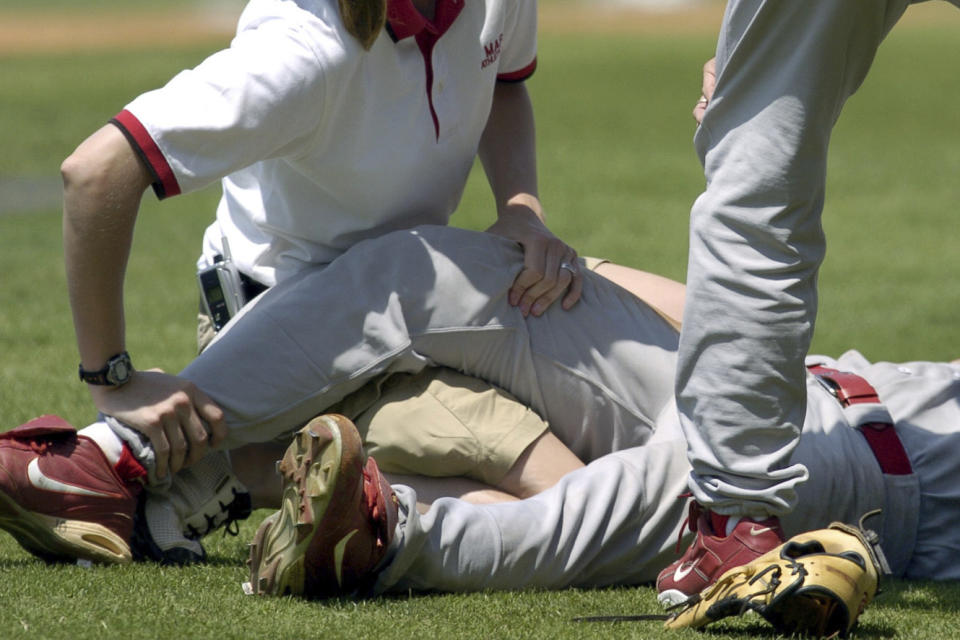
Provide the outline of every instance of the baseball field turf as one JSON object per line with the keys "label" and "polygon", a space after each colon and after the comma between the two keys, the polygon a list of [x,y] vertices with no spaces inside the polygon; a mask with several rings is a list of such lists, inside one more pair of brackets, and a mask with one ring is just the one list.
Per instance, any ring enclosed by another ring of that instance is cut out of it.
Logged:
{"label": "baseball field turf", "polygon": [[[76,380],[76,349],[66,296],[61,253],[58,166],[75,146],[140,92],[151,88],[225,44],[241,2],[228,0],[196,6],[183,0],[163,4],[127,1],[5,0],[0,5],[0,431],[42,413],[58,413],[81,427],[94,417],[86,390]],[[883,46],[869,79],[844,111],[833,140],[824,224],[830,245],[820,279],[821,304],[813,350],[833,355],[855,347],[872,360],[953,359],[960,357],[960,87],[960,12],[935,2],[913,8]],[[704,181],[691,144],[693,125],[690,110],[699,94],[701,64],[711,55],[720,8],[712,1],[681,12],[653,13],[567,0],[542,0],[540,66],[530,85],[537,113],[541,191],[552,229],[586,255],[597,255],[680,279],[684,277],[687,214]],[[288,599],[250,599],[241,592],[247,543],[265,511],[242,524],[239,537],[208,537],[209,565],[191,568],[46,566],[20,550],[11,537],[0,533],[0,638],[459,638],[700,637],[694,632],[666,633],[654,622],[582,625],[569,621],[576,615],[658,613],[651,587],[461,595],[411,595],[372,600],[311,603]],[[196,297],[193,265],[202,231],[211,218],[218,191],[211,189],[160,203],[145,197],[126,282],[128,345],[138,364],[178,371],[193,355]],[[960,589],[954,584],[887,582],[879,599],[862,617],[856,638],[953,638],[960,627]],[[479,171],[468,187],[454,225],[481,229],[493,219],[492,204]],[[710,635],[723,638],[772,637],[766,625],[754,617],[719,625]]]}

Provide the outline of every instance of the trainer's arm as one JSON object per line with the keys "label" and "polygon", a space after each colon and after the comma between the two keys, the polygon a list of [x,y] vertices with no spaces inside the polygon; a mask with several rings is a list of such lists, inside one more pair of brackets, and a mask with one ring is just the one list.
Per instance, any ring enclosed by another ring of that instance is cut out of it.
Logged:
{"label": "trainer's arm", "polygon": [[[68,289],[82,366],[88,370],[101,369],[110,357],[125,350],[123,291],[124,277],[141,197],[153,179],[121,132],[114,125],[107,125],[83,142],[63,163],[61,169],[64,185],[63,237]],[[202,421],[206,420],[212,431],[211,444],[216,445],[227,434],[220,410],[191,383],[156,371],[136,371],[128,383],[118,388],[88,385],[97,410],[112,416],[147,435],[157,453],[157,473],[160,477],[202,457],[207,451],[207,432]]]}
{"label": "trainer's arm", "polygon": [[[544,213],[538,196],[535,148],[535,130],[532,106],[525,83],[497,82],[491,110],[479,147],[479,155],[496,201],[498,221],[487,230],[517,241],[524,249],[524,268],[518,276],[509,294],[510,304],[519,305],[524,314],[540,315],[555,301],[563,295],[561,303],[564,309],[570,309],[579,299],[582,288],[582,276],[576,266],[576,251],[554,235],[546,226]],[[573,271],[559,267],[565,262],[573,266]]]}

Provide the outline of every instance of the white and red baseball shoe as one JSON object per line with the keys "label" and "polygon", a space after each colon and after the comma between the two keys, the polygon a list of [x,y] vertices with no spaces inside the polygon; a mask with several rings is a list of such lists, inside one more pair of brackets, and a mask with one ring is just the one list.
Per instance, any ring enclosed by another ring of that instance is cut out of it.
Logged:
{"label": "white and red baseball shoe", "polygon": [[109,463],[99,446],[87,437],[78,435],[72,426],[57,416],[48,415],[39,417],[0,435],[0,527],[10,533],[24,549],[48,561],[66,561],[85,560],[101,563],[126,563],[131,561],[130,541],[138,499],[143,487],[141,479],[147,473],[132,456],[115,465]]}
{"label": "white and red baseball shoe", "polygon": [[777,517],[760,520],[741,518],[727,534],[729,518],[704,509],[696,501],[691,501],[687,523],[690,530],[696,534],[694,541],[681,558],[675,561],[659,573],[657,580],[658,602],[665,607],[671,607],[683,603],[689,598],[698,594],[713,583],[728,570],[745,564],[784,543],[784,535]]}

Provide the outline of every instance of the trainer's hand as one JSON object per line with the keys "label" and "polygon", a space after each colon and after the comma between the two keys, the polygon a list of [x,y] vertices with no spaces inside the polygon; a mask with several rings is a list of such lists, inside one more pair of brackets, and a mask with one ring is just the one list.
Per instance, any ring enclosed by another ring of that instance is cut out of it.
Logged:
{"label": "trainer's hand", "polygon": [[205,394],[190,382],[158,370],[134,371],[129,383],[117,388],[89,385],[96,407],[103,413],[114,417],[147,437],[156,453],[156,472],[158,479],[196,462],[222,443],[228,433],[222,410]]}
{"label": "trainer's hand", "polygon": [[540,316],[562,295],[561,307],[566,310],[572,308],[578,301],[582,292],[583,278],[577,259],[577,252],[553,234],[531,208],[516,204],[499,216],[497,222],[486,230],[520,243],[524,251],[524,267],[515,280],[509,292],[508,298],[511,305],[518,306],[525,317],[529,315]]}
{"label": "trainer's hand", "polygon": [[702,93],[700,98],[693,109],[693,116],[698,124],[702,122],[703,117],[710,100],[711,100],[714,92],[716,81],[716,58],[712,58],[705,63],[703,68]]}

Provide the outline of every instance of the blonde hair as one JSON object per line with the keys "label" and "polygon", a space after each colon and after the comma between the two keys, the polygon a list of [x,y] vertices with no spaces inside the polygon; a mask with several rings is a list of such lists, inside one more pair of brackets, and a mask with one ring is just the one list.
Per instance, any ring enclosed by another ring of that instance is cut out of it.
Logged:
{"label": "blonde hair", "polygon": [[385,25],[386,19],[386,0],[338,0],[339,7],[342,18],[348,32],[359,40],[364,49],[369,50]]}

